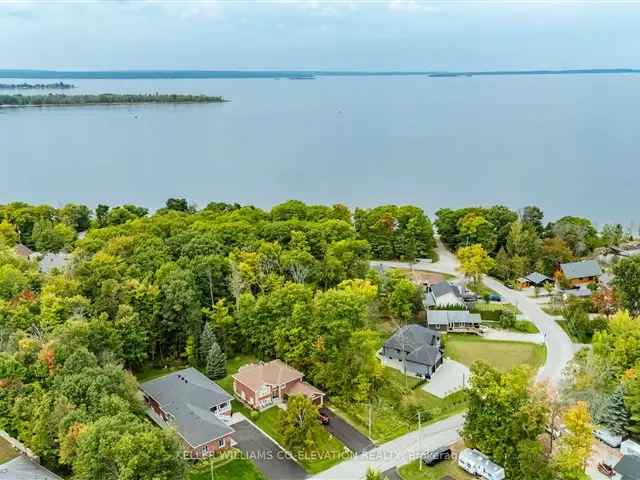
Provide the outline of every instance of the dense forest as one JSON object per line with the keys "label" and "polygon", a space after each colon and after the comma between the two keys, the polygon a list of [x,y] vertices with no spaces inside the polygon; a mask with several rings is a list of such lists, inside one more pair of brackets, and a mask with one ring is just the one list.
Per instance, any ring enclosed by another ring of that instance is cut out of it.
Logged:
{"label": "dense forest", "polygon": [[14,84],[10,84],[0,83],[0,90],[42,90],[46,89],[59,90],[63,90],[76,88],[75,85],[62,82],[58,82],[56,83],[50,83],[46,84],[38,83],[34,84],[26,83]]}
{"label": "dense forest", "polygon": [[[303,371],[308,379],[331,395],[335,401],[364,402],[381,379],[381,367],[375,356],[381,334],[370,327],[373,309],[386,309],[398,318],[413,319],[422,302],[416,285],[400,275],[384,277],[369,269],[370,257],[412,259],[433,254],[434,240],[431,223],[420,208],[388,206],[351,211],[343,205],[311,206],[292,200],[266,211],[250,206],[214,202],[199,210],[183,199],[169,199],[165,207],[150,215],[147,209],[133,205],[88,207],[72,204],[59,208],[14,203],[0,206],[0,340],[0,426],[28,445],[53,469],[77,479],[146,478],[173,480],[184,477],[185,469],[175,437],[146,423],[136,396],[136,371],[176,363],[201,366],[204,360],[203,341],[213,333],[226,357],[247,353],[261,359],[280,358]],[[17,256],[13,249],[17,242],[39,251],[71,251],[73,259],[67,271],[39,274],[37,263]]]}
{"label": "dense forest", "polygon": [[73,95],[59,94],[37,95],[0,95],[0,106],[70,106],[93,105],[126,104],[175,103],[216,103],[225,101],[222,97],[218,96],[193,95],[181,94],[159,94],[121,94]]}

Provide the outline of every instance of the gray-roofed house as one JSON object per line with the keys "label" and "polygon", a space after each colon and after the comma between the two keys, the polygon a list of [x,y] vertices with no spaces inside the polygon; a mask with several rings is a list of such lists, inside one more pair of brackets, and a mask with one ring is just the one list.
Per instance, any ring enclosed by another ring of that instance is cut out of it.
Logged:
{"label": "gray-roofed house", "polygon": [[427,313],[427,327],[434,330],[441,331],[461,331],[478,330],[481,325],[481,316],[478,314],[473,314],[466,310],[429,310]]}
{"label": "gray-roofed house", "polygon": [[43,254],[39,260],[39,271],[43,273],[49,273],[55,270],[62,272],[67,268],[71,259],[71,255],[67,253],[52,253],[51,252]]}
{"label": "gray-roofed house", "polygon": [[231,414],[231,401],[233,397],[199,371],[192,367],[140,384],[146,402],[150,407],[148,414],[160,427],[173,427],[182,440],[185,448],[185,454],[192,458],[204,458],[231,446],[231,434],[235,431],[228,424]]}
{"label": "gray-roofed house", "polygon": [[5,463],[0,465],[0,480],[62,480],[61,478],[48,470],[35,461],[31,459],[25,454],[22,454],[17,457]]}
{"label": "gray-roofed house", "polygon": [[400,328],[385,342],[382,348],[382,355],[390,359],[394,359],[404,363],[404,366],[409,373],[429,379],[443,363],[443,358],[441,344],[441,336],[438,332],[416,324],[411,324]]}
{"label": "gray-roofed house", "polygon": [[545,284],[554,282],[555,281],[551,278],[538,272],[534,272],[517,280],[520,288],[535,287],[543,287]]}
{"label": "gray-roofed house", "polygon": [[572,286],[577,287],[581,285],[586,285],[598,282],[599,278],[602,274],[602,271],[597,261],[593,260],[587,260],[578,262],[564,263],[560,265],[560,269],[555,275],[564,277]]}
{"label": "gray-roofed house", "polygon": [[614,469],[620,477],[616,477],[622,480],[640,480],[640,457],[633,455],[624,455],[620,461],[615,465]]}
{"label": "gray-roofed house", "polygon": [[427,286],[426,297],[426,302],[427,308],[436,308],[453,307],[466,306],[464,299],[459,287],[447,281],[444,281]]}

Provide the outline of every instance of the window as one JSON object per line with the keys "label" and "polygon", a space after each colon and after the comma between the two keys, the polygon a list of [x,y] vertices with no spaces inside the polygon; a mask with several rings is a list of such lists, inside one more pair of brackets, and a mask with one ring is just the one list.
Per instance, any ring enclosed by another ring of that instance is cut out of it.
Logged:
{"label": "window", "polygon": [[220,448],[223,448],[225,445],[225,440],[226,439],[223,438],[219,439],[218,444]]}
{"label": "window", "polygon": [[207,456],[208,452],[208,445],[204,445],[201,450],[202,452],[202,457]]}

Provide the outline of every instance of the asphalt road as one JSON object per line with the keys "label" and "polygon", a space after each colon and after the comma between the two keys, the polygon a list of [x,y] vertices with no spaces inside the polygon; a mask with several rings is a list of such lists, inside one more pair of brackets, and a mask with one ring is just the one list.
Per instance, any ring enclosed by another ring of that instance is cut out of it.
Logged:
{"label": "asphalt road", "polygon": [[306,479],[307,475],[303,468],[296,462],[287,456],[285,451],[249,422],[247,420],[232,425],[236,432],[233,436],[237,443],[237,448],[262,471],[265,476],[270,480],[301,480]]}
{"label": "asphalt road", "polygon": [[329,417],[330,421],[328,425],[324,425],[325,429],[344,444],[353,452],[358,454],[373,449],[375,445],[369,439],[350,424],[327,408],[322,408],[321,412]]}

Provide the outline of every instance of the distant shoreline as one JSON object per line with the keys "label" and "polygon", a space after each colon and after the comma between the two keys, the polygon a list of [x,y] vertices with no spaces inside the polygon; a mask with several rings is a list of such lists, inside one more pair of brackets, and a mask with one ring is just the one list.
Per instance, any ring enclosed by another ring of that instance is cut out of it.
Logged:
{"label": "distant shoreline", "polygon": [[366,76],[423,76],[431,78],[446,78],[484,76],[526,76],[549,75],[595,75],[640,74],[640,69],[624,68],[614,68],[610,69],[557,69],[511,70],[464,71],[444,71],[440,70],[414,71],[372,71],[288,70],[173,70],[145,70],[81,71],[0,69],[0,78],[35,79],[84,79],[88,80],[99,79],[247,79],[278,79],[330,77],[341,76],[361,77]]}
{"label": "distant shoreline", "polygon": [[12,95],[0,95],[0,108],[45,107],[65,107],[111,105],[142,105],[157,104],[161,105],[172,104],[189,104],[222,103],[227,102],[224,98],[216,96],[170,94],[156,94],[152,95],[136,94],[120,94],[76,95],[53,94],[26,96],[19,94]]}

